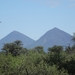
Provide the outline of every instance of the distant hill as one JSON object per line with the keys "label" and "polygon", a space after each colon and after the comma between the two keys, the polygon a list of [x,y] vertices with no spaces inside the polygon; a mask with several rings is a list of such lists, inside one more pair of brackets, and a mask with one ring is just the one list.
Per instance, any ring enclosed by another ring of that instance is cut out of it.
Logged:
{"label": "distant hill", "polygon": [[66,46],[70,44],[71,42],[71,35],[55,27],[55,28],[52,29],[45,33],[45,34],[32,44],[26,47],[29,48],[34,48],[36,46],[43,46],[46,51],[48,48],[53,46],[56,45]]}
{"label": "distant hill", "polygon": [[29,49],[33,48],[37,46],[43,46],[45,51],[47,51],[48,48],[53,46],[56,45],[66,46],[70,44],[71,42],[71,38],[73,37],[69,34],[55,27],[55,28],[52,29],[48,31],[36,41],[35,41],[27,36],[17,31],[14,31],[10,33],[6,36],[0,40],[0,50],[5,43],[10,43],[16,40],[21,40],[23,44],[23,47],[25,47]]}
{"label": "distant hill", "polygon": [[30,44],[34,42],[34,40],[23,34],[17,31],[14,31],[10,33],[6,36],[0,40],[0,50],[4,44],[7,43],[14,42],[16,40],[21,40],[23,44],[24,48],[25,47]]}

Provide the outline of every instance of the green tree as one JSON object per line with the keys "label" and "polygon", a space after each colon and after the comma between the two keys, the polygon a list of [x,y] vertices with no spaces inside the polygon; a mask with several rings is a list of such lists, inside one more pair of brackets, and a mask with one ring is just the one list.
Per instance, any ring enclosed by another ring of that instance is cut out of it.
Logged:
{"label": "green tree", "polygon": [[24,45],[22,43],[22,42],[23,41],[17,40],[13,42],[18,46]]}
{"label": "green tree", "polygon": [[[67,46],[65,52],[67,52],[68,54],[74,54],[75,53],[75,32],[72,37],[73,44],[71,45],[71,43],[69,44],[69,46]],[[70,45],[71,45],[71,46]]]}
{"label": "green tree", "polygon": [[49,53],[50,52],[53,52],[59,54],[62,50],[63,52],[63,47],[62,46],[58,46],[54,45],[52,48],[48,48]]}
{"label": "green tree", "polygon": [[74,43],[72,47],[73,47],[74,51],[75,49],[75,34],[74,32],[72,39],[73,43]]}
{"label": "green tree", "polygon": [[40,53],[44,53],[43,47],[42,46],[38,46],[34,48],[36,52]]}
{"label": "green tree", "polygon": [[4,44],[3,48],[1,49],[4,50],[6,53],[7,56],[9,52],[10,53],[14,56],[19,55],[21,50],[22,50],[23,46],[22,48],[22,44],[21,41],[17,40],[11,43]]}
{"label": "green tree", "polygon": [[49,53],[48,51],[48,54],[46,58],[46,62],[50,65],[54,65],[54,64],[59,66],[59,68],[60,68],[62,64],[65,59],[65,54],[63,50],[63,47],[61,46],[53,46],[53,47],[48,49]]}
{"label": "green tree", "polygon": [[73,33],[72,41],[74,42],[75,45],[75,33]]}

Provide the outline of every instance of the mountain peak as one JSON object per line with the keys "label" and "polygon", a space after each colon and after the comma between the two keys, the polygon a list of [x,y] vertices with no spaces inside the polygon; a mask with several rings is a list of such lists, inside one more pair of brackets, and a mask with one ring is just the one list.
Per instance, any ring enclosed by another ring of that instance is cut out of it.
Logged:
{"label": "mountain peak", "polygon": [[19,32],[15,30],[13,31],[11,32]]}
{"label": "mountain peak", "polygon": [[52,28],[55,29],[59,29],[56,27]]}
{"label": "mountain peak", "polygon": [[49,47],[51,47],[55,45],[60,46],[58,45],[62,46],[65,46],[71,42],[71,35],[56,27],[48,31],[42,36],[34,43],[29,47],[33,48],[37,46],[43,46],[46,51]]}
{"label": "mountain peak", "polygon": [[13,31],[6,36],[0,40],[0,47],[1,49],[3,45],[1,44],[4,43],[10,43],[16,40],[21,40],[23,44],[24,47],[34,42],[34,40],[27,36],[19,32],[14,30],[15,31]]}
{"label": "mountain peak", "polygon": [[[55,27],[54,28],[46,32],[48,34],[50,34],[62,32],[62,30],[58,29],[60,28]],[[64,31],[63,30],[63,32],[64,32]]]}
{"label": "mountain peak", "polygon": [[59,28],[55,27],[52,29],[50,30],[61,30]]}
{"label": "mountain peak", "polygon": [[27,36],[22,33],[18,31],[15,30],[11,32],[8,34],[15,35],[22,35]]}
{"label": "mountain peak", "polygon": [[19,33],[21,32],[15,30],[10,33]]}

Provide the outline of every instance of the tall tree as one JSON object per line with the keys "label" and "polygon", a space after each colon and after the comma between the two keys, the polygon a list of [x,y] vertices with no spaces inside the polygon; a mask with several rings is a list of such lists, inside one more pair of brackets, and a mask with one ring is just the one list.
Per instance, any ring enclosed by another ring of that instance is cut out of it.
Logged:
{"label": "tall tree", "polygon": [[1,49],[4,50],[6,52],[6,56],[9,52],[10,53],[14,56],[19,55],[20,50],[22,50],[23,46],[22,48],[22,44],[21,41],[17,40],[11,43],[4,44],[3,48]]}
{"label": "tall tree", "polygon": [[73,33],[72,42],[73,40],[73,47],[75,50],[75,33]]}
{"label": "tall tree", "polygon": [[23,41],[17,40],[13,42],[15,43],[15,44],[19,46],[22,46],[23,45],[22,42]]}
{"label": "tall tree", "polygon": [[37,46],[36,48],[35,46],[35,51],[37,51],[39,53],[44,53],[43,47],[41,46]]}
{"label": "tall tree", "polygon": [[75,33],[73,33],[73,35],[72,39],[75,45]]}

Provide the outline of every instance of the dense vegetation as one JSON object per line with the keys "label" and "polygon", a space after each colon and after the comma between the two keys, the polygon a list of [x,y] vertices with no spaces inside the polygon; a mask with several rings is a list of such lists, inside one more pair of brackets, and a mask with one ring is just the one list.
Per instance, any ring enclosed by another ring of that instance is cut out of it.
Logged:
{"label": "dense vegetation", "polygon": [[[71,46],[67,46],[65,49],[65,51],[62,46],[54,46],[50,48],[48,48],[48,52],[44,52],[43,48],[42,46],[38,46],[31,50],[27,50],[27,49],[22,47],[22,42],[18,40],[16,41],[12,42],[14,43],[8,43],[3,45],[5,46],[1,49],[4,51],[0,53],[0,75],[75,75],[75,43],[74,44],[74,45],[70,47]],[[73,41],[75,42],[75,39],[73,37]]]}

